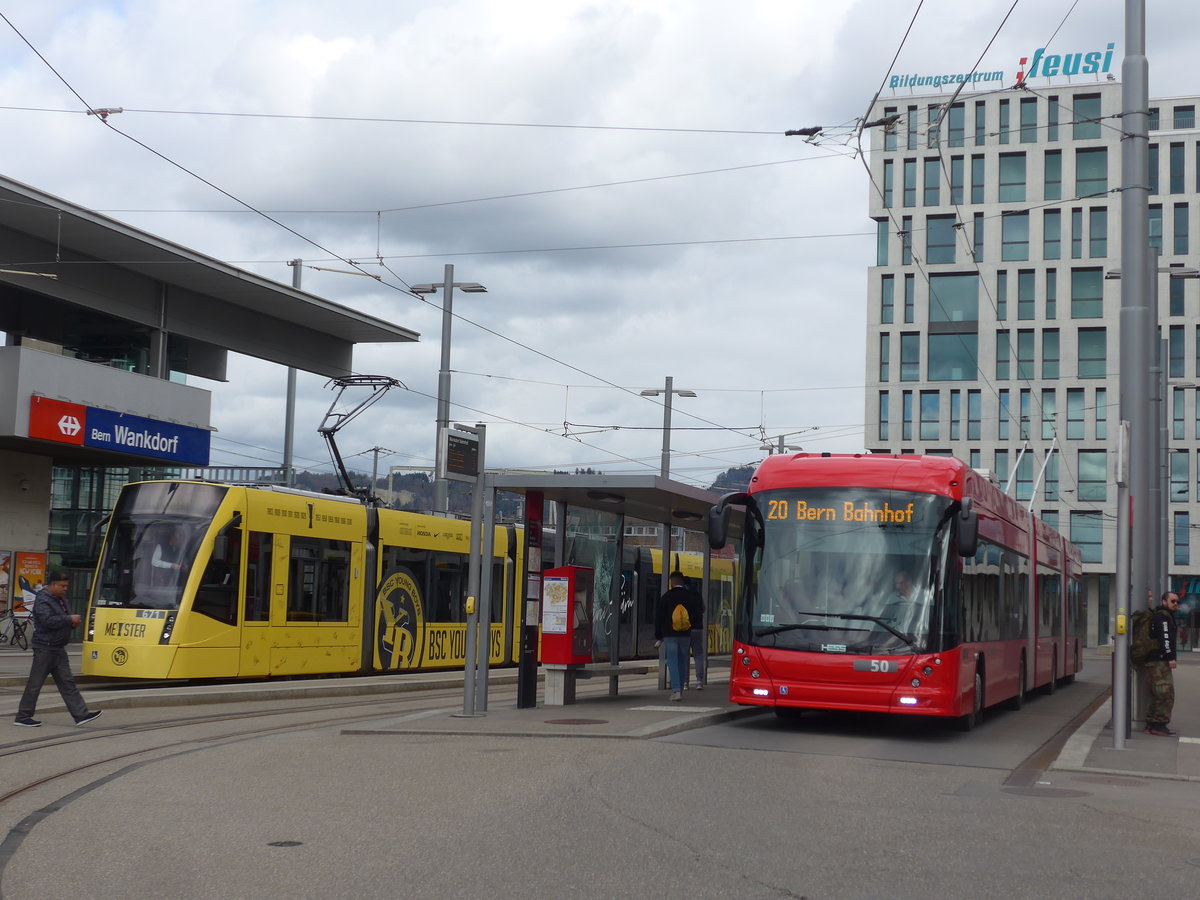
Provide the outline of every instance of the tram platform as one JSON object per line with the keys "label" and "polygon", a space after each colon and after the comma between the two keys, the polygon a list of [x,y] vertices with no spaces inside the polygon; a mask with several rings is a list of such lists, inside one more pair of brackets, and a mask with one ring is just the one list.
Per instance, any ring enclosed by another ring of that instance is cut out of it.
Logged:
{"label": "tram platform", "polygon": [[[727,689],[729,659],[723,657],[710,659],[709,682],[705,690],[684,692],[682,702],[670,702],[669,693],[658,688],[657,669],[622,679],[620,696],[611,696],[602,678],[580,686],[574,706],[545,706],[541,684],[536,708],[517,709],[510,693],[498,697],[497,687],[516,684],[515,669],[496,669],[490,673],[491,698],[485,714],[463,717],[461,702],[409,715],[382,719],[375,727],[354,729],[357,734],[497,735],[649,739],[763,712],[729,703]],[[1176,702],[1171,727],[1178,735],[1168,737],[1149,735],[1136,728],[1125,739],[1123,749],[1113,749],[1110,698],[1102,691],[1096,704],[1072,724],[1074,730],[1046,764],[1050,770],[1200,782],[1200,652],[1182,653],[1175,675]],[[353,696],[434,689],[463,690],[462,672],[427,672],[389,676],[240,683],[118,687],[79,681],[90,706],[109,710],[278,699]],[[0,719],[13,716],[28,673],[30,651],[0,649]],[[39,705],[39,715],[50,727],[65,712],[52,683],[46,683]],[[1111,663],[1111,652],[1103,648],[1085,651],[1090,683],[1101,682]],[[69,647],[74,671],[79,672],[79,646]],[[120,720],[110,714],[103,722],[110,728]]]}

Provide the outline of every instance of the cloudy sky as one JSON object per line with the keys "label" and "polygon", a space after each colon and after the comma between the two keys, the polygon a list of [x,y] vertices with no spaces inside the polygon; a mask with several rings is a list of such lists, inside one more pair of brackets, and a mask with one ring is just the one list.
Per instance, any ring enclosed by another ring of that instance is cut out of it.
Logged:
{"label": "cloudy sky", "polygon": [[[705,487],[721,470],[761,459],[763,440],[834,452],[862,450],[866,268],[874,257],[866,170],[856,151],[855,128],[874,97],[891,73],[960,72],[1003,69],[1011,85],[1019,58],[1041,47],[1064,53],[1116,46],[1115,74],[1125,45],[1122,0],[925,1],[697,0],[255,0],[0,3],[0,174],[290,285],[289,259],[303,258],[305,290],[422,333],[421,343],[358,347],[354,369],[404,382],[338,436],[353,467],[369,472],[376,446],[380,468],[432,464],[441,318],[439,297],[416,299],[407,285],[442,281],[445,264],[490,292],[454,298],[452,420],[488,424],[488,463],[498,467],[658,471],[662,443],[663,401],[638,395],[666,380],[698,395],[673,402],[672,475]],[[276,465],[282,458],[285,369],[234,356],[227,384],[192,380],[213,393],[213,464]],[[1149,3],[1147,34],[1152,97],[1197,93],[1194,3]],[[299,374],[296,465],[328,471],[331,465],[316,430],[333,398],[322,377]],[[783,132],[813,125],[825,130],[810,142]],[[350,260],[381,280],[320,270],[347,268]],[[105,126],[88,108],[122,107]]]}

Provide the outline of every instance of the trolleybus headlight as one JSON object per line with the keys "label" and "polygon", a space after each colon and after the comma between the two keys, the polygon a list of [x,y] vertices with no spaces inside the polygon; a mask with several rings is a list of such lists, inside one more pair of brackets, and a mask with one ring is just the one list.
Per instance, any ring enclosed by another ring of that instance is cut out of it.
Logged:
{"label": "trolleybus headlight", "polygon": [[934,662],[934,664],[938,666],[942,665],[942,659],[939,657],[935,657]]}
{"label": "trolleybus headlight", "polygon": [[914,678],[910,681],[911,686],[915,688],[920,687],[921,682],[918,678]]}
{"label": "trolleybus headlight", "polygon": [[769,695],[769,691],[764,688],[757,688],[752,691],[755,696],[760,696],[765,697]]}
{"label": "trolleybus headlight", "polygon": [[750,666],[750,658],[747,656],[743,656],[741,660],[742,664],[746,666]]}
{"label": "trolleybus headlight", "polygon": [[921,672],[926,676],[931,675],[933,671],[932,667],[926,665]]}
{"label": "trolleybus headlight", "polygon": [[916,697],[902,696],[899,699],[899,703],[903,705],[916,705],[918,701]]}
{"label": "trolleybus headlight", "polygon": [[751,670],[751,677],[756,679],[761,677],[760,671],[756,669]]}

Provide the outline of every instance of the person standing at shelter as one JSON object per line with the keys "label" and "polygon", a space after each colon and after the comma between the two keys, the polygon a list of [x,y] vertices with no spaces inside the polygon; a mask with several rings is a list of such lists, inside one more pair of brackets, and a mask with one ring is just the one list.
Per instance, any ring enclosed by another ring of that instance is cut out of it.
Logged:
{"label": "person standing at shelter", "polygon": [[1151,696],[1145,719],[1146,723],[1145,732],[1152,735],[1169,736],[1175,734],[1168,727],[1173,708],[1174,698],[1173,671],[1177,666],[1177,648],[1175,614],[1179,606],[1179,595],[1172,591],[1163,593],[1161,605],[1153,611],[1150,624],[1150,634],[1156,645],[1147,655],[1144,668],[1151,692]]}
{"label": "person standing at shelter", "polygon": [[669,589],[660,597],[655,616],[655,643],[664,645],[671,690],[670,701],[680,701],[688,667],[690,636],[693,625],[691,618],[695,594],[686,588],[686,580],[680,572],[674,572],[669,577]]}
{"label": "person standing at shelter", "polygon": [[[689,640],[690,653],[695,663],[695,689],[702,690],[706,683],[707,643],[707,631],[704,618],[704,601],[700,594],[685,579],[683,587],[691,596],[691,603],[688,607],[691,629]],[[683,668],[683,687],[686,691],[691,685],[689,664],[686,656]]]}
{"label": "person standing at shelter", "polygon": [[75,683],[66,649],[73,628],[81,624],[81,616],[70,612],[65,600],[70,580],[62,571],[51,571],[44,585],[37,593],[33,609],[34,631],[32,639],[32,659],[30,675],[20,701],[14,725],[36,728],[43,723],[33,718],[41,689],[48,675],[52,677],[76,725],[82,725],[100,716],[101,710],[89,711]]}

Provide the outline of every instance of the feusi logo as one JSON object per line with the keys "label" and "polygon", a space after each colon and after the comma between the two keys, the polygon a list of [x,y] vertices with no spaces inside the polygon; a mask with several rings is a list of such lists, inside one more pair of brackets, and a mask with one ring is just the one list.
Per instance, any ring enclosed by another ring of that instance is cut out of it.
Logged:
{"label": "feusi logo", "polygon": [[[1031,57],[1020,57],[1016,81],[1017,85],[1023,84],[1027,78],[1045,76],[1091,74],[1106,73],[1110,71],[1114,50],[1114,43],[1110,42],[1103,51],[1079,52],[1067,54],[1046,54],[1045,48],[1038,48]],[[1028,62],[1028,71],[1025,67]]]}

